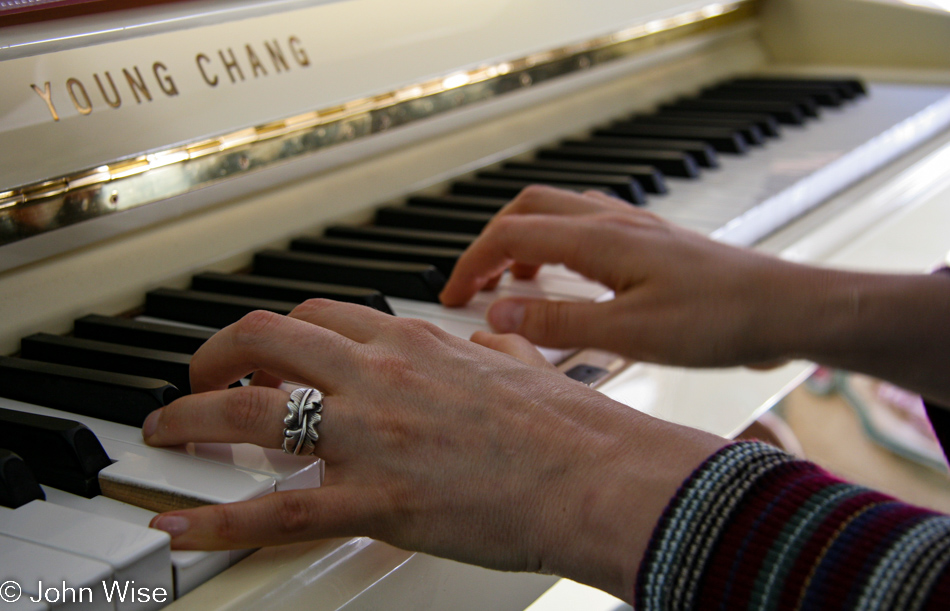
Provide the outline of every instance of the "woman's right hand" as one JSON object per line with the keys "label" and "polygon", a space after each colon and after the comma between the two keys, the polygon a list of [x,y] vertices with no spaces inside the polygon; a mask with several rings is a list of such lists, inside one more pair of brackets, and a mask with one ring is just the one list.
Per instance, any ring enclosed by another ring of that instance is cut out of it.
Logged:
{"label": "woman's right hand", "polygon": [[489,321],[496,332],[518,333],[538,345],[554,347],[594,347],[609,350],[638,360],[688,366],[724,366],[770,362],[783,356],[762,329],[773,322],[775,298],[806,272],[804,268],[756,253],[728,246],[672,224],[651,213],[596,192],[579,194],[546,187],[529,187],[503,210],[488,226],[459,261],[441,297],[447,306],[463,305],[480,289],[491,288],[506,268],[521,278],[534,276],[541,264],[560,263],[611,288],[617,297],[601,304],[521,298],[499,299],[489,310]]}

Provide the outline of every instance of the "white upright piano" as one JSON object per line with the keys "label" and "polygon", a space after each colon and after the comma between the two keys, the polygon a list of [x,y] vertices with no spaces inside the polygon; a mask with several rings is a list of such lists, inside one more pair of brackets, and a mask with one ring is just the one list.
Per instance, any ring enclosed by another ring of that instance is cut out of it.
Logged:
{"label": "white upright piano", "polygon": [[[259,265],[254,253],[286,249],[293,238],[318,235],[327,227],[366,227],[382,209],[447,210],[403,203],[410,197],[451,200],[449,233],[465,234],[506,191],[528,181],[588,188],[596,163],[613,163],[640,185],[627,197],[671,220],[723,240],[806,262],[922,272],[947,250],[950,207],[950,7],[946,0],[518,1],[257,0],[152,2],[133,9],[105,0],[0,16],[0,355],[31,358],[21,339],[39,334],[70,336],[76,320],[92,314],[169,325],[151,310],[151,293],[182,295],[197,273],[220,279]],[[244,553],[186,554],[157,551],[175,609],[499,609],[618,608],[619,602],[572,585],[552,577],[492,572],[358,538],[314,542]],[[796,362],[764,373],[740,369],[693,371],[629,363],[608,354],[549,353],[563,370],[592,370],[596,388],[636,409],[726,436],[736,435],[809,374],[810,364]],[[320,464],[243,446],[139,449],[135,427],[11,399],[0,382],[0,408],[72,418],[88,425],[115,462],[100,475],[103,490],[146,472],[150,486],[188,487],[200,499],[233,498],[206,491],[233,476],[245,496],[320,483]],[[85,575],[122,573],[56,536],[72,515],[95,514],[94,525],[145,525],[160,505],[142,508],[105,496],[82,498],[46,486],[46,500],[0,512],[0,574],[21,563],[41,577],[71,555],[88,561]],[[819,104],[795,103],[803,122],[778,120],[749,102],[741,78],[775,79],[774,92],[798,88],[791,80],[857,79],[863,92]],[[425,318],[462,335],[484,326],[480,313],[491,298],[460,312],[402,295],[385,295],[395,314]],[[560,269],[547,269],[533,286],[512,282],[505,289],[572,299],[604,299],[603,290]],[[746,135],[742,155],[688,134],[672,138],[650,121],[663,114],[661,125],[718,132],[727,123]],[[657,149],[656,161],[610,156],[626,138],[634,150]],[[741,103],[734,109],[690,105],[698,100],[718,101],[722,92]],[[43,502],[64,518],[36,529]],[[190,319],[175,319],[199,333],[217,326]],[[642,167],[669,163],[670,170],[651,175]],[[588,150],[589,159],[561,155],[565,150]],[[49,608],[50,601],[26,602],[21,608]],[[592,185],[619,194],[609,181]],[[43,565],[50,549],[61,559]]]}

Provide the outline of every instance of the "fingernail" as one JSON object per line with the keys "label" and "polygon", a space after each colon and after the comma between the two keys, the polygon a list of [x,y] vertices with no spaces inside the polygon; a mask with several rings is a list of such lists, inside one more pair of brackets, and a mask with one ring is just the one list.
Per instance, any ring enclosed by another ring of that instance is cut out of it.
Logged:
{"label": "fingernail", "polygon": [[525,311],[525,307],[522,303],[507,301],[502,301],[493,305],[489,311],[488,316],[489,322],[495,331],[503,333],[515,332],[520,328],[524,318]]}
{"label": "fingernail", "polygon": [[146,419],[142,426],[143,438],[147,438],[153,435],[157,429],[159,419],[160,409],[152,412]]}
{"label": "fingernail", "polygon": [[189,529],[190,525],[188,518],[181,516],[172,515],[170,516],[159,516],[154,519],[151,524],[152,528],[164,531],[173,537],[177,537],[183,534]]}

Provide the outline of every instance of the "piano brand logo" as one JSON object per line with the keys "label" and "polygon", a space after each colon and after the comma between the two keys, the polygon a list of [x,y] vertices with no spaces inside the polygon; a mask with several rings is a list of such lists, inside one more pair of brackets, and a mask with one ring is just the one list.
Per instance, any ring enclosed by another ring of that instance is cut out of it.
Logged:
{"label": "piano brand logo", "polygon": [[[177,97],[180,93],[180,89],[169,67],[163,61],[156,61],[144,69],[137,65],[114,71],[106,70],[84,78],[68,77],[58,91],[49,80],[41,85],[32,82],[31,88],[46,107],[53,121],[61,121],[57,105],[67,98],[80,116],[90,115],[96,107],[117,109],[134,99],[137,105],[153,101],[155,96]],[[235,47],[222,48],[210,53],[198,52],[194,57],[194,69],[199,78],[186,80],[214,88],[225,82],[233,84],[287,72],[295,68],[308,68],[311,60],[298,36],[290,35],[284,43],[277,39],[265,41],[256,46],[250,43]]]}

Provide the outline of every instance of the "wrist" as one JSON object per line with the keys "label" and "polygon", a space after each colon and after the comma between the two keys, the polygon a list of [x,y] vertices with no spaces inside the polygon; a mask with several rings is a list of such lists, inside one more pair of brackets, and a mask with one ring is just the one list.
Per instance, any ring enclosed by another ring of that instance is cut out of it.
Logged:
{"label": "wrist", "polygon": [[665,422],[636,412],[616,403],[613,413],[616,417],[591,446],[573,454],[578,458],[573,475],[562,488],[554,492],[563,502],[541,501],[551,509],[541,521],[545,526],[542,536],[544,566],[546,570],[592,586],[629,601],[638,569],[653,532],[668,503],[682,484],[703,461],[727,444],[726,440],[701,431]]}
{"label": "wrist", "polygon": [[950,280],[943,275],[920,275],[876,274],[816,268],[789,264],[772,281],[783,288],[775,290],[776,297],[772,317],[766,324],[772,329],[770,350],[784,358],[801,358],[831,366],[876,376],[938,400],[950,398],[950,386],[946,381],[946,359],[950,338],[950,323],[946,320],[950,307]]}

